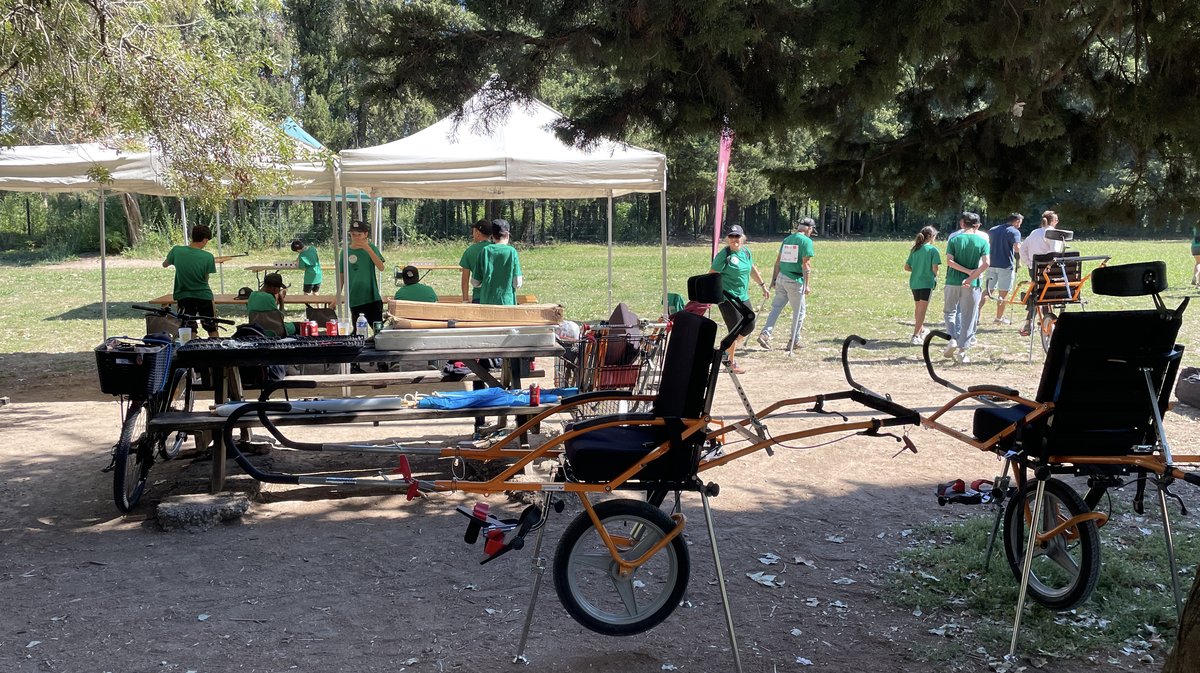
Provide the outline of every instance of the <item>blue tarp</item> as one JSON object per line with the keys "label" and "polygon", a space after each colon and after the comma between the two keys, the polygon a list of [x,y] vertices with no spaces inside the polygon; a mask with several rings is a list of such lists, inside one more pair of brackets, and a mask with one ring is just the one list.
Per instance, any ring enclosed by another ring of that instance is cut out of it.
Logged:
{"label": "blue tarp", "polygon": [[[512,391],[501,388],[486,388],[480,390],[458,391],[442,393],[435,393],[419,399],[417,407],[428,409],[452,409],[521,406],[529,406],[529,390]],[[578,388],[552,388],[540,390],[540,399],[541,403],[558,403],[561,398],[578,394]]]}
{"label": "blue tarp", "polygon": [[281,124],[282,128],[287,135],[308,145],[316,149],[325,149],[323,145],[307,132],[299,123],[289,116]]}

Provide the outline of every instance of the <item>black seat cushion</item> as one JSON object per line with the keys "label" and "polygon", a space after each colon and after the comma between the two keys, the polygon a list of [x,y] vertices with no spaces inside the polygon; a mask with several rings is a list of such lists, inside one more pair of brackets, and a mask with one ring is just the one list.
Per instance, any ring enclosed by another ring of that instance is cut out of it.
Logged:
{"label": "black seat cushion", "polygon": [[[577,481],[594,483],[610,481],[631,467],[668,438],[668,430],[662,426],[620,426],[600,429],[585,433],[566,442],[565,451],[572,478]],[[679,450],[674,447],[663,456],[649,463],[635,478],[640,481],[681,481],[693,474],[698,457],[698,445],[693,442],[684,442],[691,450]]]}
{"label": "black seat cushion", "polygon": [[[973,436],[980,441],[986,441],[1010,426],[1018,422],[1027,414],[1031,412],[1034,408],[1019,404],[1014,406],[1004,407],[989,407],[978,409],[973,413]],[[1041,437],[1035,435],[1041,428],[1040,421],[1026,425],[1021,432],[1021,438],[1026,447],[1031,445]],[[1017,436],[1013,435],[1008,437],[1000,443],[999,447],[1006,449],[1011,448]]]}

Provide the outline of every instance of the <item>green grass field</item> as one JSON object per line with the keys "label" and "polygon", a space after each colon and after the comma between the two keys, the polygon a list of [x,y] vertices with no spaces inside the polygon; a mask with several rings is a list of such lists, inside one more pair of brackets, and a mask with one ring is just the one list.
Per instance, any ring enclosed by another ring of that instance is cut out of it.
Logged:
{"label": "green grass field", "polygon": [[[875,341],[884,358],[913,353],[906,340],[911,331],[912,303],[902,265],[909,249],[906,241],[835,241],[818,238],[805,339],[810,346],[834,346],[852,332]],[[100,263],[96,258],[59,264],[0,265],[0,352],[75,352],[89,349],[100,341]],[[523,292],[535,294],[540,301],[564,304],[569,320],[601,319],[608,314],[607,249],[601,245],[565,244],[521,250],[526,282]],[[174,272],[154,265],[167,251],[142,250],[140,266],[130,268],[134,256],[118,258],[108,271],[110,335],[142,334],[141,316],[128,306],[170,292]],[[657,317],[660,298],[660,249],[655,246],[617,246],[613,251],[613,301],[624,301],[643,317]],[[1169,304],[1199,293],[1188,284],[1192,264],[1186,241],[1110,241],[1080,242],[1081,254],[1113,254],[1112,264],[1161,259],[1168,262],[1171,289],[1165,294]],[[392,290],[391,267],[411,262],[456,264],[464,242],[453,241],[435,245],[384,249],[389,269],[383,287]],[[672,246],[668,251],[670,291],[683,293],[687,276],[706,271],[710,252],[707,246]],[[991,329],[989,311],[980,337],[985,357],[997,360],[1023,358],[1029,343],[1017,337],[1014,328]],[[251,264],[293,259],[289,250],[265,250],[226,263],[224,286],[229,293],[254,282],[254,275],[241,267]],[[1147,298],[1117,299],[1089,295],[1089,309],[1151,306]],[[458,292],[458,275],[453,271],[435,271],[426,278],[441,294]],[[753,241],[749,244],[764,274],[768,274],[778,242]],[[1192,346],[1200,335],[1200,321],[1186,319],[1181,341]],[[929,317],[935,326],[941,321],[941,293],[935,292]],[[1194,348],[1186,359],[1192,365],[1200,362]],[[289,282],[299,282],[299,274],[291,271]],[[324,260],[329,263],[333,251],[324,249]]]}

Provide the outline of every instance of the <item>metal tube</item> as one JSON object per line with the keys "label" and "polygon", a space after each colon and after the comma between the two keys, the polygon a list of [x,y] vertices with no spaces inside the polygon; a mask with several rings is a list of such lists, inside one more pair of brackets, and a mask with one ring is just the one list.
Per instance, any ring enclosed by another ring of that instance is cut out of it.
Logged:
{"label": "metal tube", "polygon": [[544,518],[539,528],[534,547],[532,564],[535,577],[533,589],[527,609],[520,639],[513,663],[529,663],[524,653],[528,638],[538,597],[545,573],[545,560],[540,554],[545,530],[548,524],[552,494],[551,492],[546,492],[543,499],[542,510]]}
{"label": "metal tube", "polygon": [[106,243],[105,205],[106,201],[105,191],[102,186],[98,191],[99,212],[98,216],[100,240],[101,280],[102,299],[101,303],[102,323],[102,330],[103,340],[107,339],[108,304],[107,299]]}
{"label": "metal tube", "polygon": [[[1015,652],[1024,605],[1027,594],[1028,586],[1038,527],[1041,519],[1046,480],[1039,476],[1037,480],[1035,499],[1029,531],[1026,537],[1026,543],[1020,588],[1014,621],[1013,630],[1008,656],[1015,656]],[[1023,503],[1018,506],[1024,507]],[[1018,497],[1022,497],[1019,493]]]}
{"label": "metal tube", "polygon": [[[216,233],[218,257],[223,256],[222,248],[221,225],[221,211],[219,207],[216,211]],[[224,269],[223,264],[218,265],[219,277],[219,291],[222,295],[224,292]]]}
{"label": "metal tube", "polygon": [[1178,625],[1183,623],[1183,605],[1176,560],[1173,533],[1167,508],[1166,487],[1160,478],[1158,486],[1158,496],[1163,522],[1164,535],[1167,549],[1171,582],[1177,613]]}
{"label": "metal tube", "polygon": [[711,545],[714,563],[716,569],[718,584],[723,605],[731,649],[733,654],[736,673],[742,673],[742,666],[737,646],[732,615],[722,567],[720,561],[708,494],[702,490],[701,495],[707,529]]}
{"label": "metal tube", "polygon": [[613,201],[612,190],[609,190],[607,201],[607,238],[608,256],[607,260],[608,286],[608,311],[611,315],[613,308]]}
{"label": "metal tube", "polygon": [[1173,459],[1170,447],[1163,428],[1163,421],[1159,407],[1157,395],[1153,385],[1151,368],[1142,368],[1149,396],[1149,400],[1153,416],[1155,428],[1158,439],[1165,462],[1169,465],[1173,465]]}
{"label": "metal tube", "polygon": [[664,169],[664,186],[660,194],[660,217],[661,239],[662,302],[664,316],[669,315],[668,292],[667,263],[667,212],[666,189],[666,174]]}

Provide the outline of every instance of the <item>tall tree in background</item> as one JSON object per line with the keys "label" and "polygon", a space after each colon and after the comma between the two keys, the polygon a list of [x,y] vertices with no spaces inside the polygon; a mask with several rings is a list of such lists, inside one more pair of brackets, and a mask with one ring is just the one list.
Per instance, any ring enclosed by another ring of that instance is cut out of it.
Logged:
{"label": "tall tree in background", "polygon": [[[205,4],[167,0],[130,0],[123,2],[98,2],[91,0],[0,0],[4,29],[0,34],[0,94],[4,103],[0,143],[104,141],[136,148],[146,141],[162,152],[167,164],[169,182],[176,191],[215,200],[224,196],[260,193],[278,189],[283,176],[259,169],[262,157],[286,160],[291,157],[291,145],[272,127],[262,125],[263,109],[253,101],[234,58],[200,28],[212,17]],[[258,11],[264,3],[247,0],[226,0],[221,7]]]}
{"label": "tall tree in background", "polygon": [[626,137],[632,129],[649,129],[665,137],[689,133],[714,134],[726,124],[744,141],[782,137],[800,127],[815,138],[814,166],[778,169],[773,178],[782,186],[836,196],[859,208],[894,199],[937,208],[979,198],[1001,208],[1119,167],[1128,175],[1111,199],[1114,208],[1149,192],[1156,203],[1178,209],[1196,208],[1200,118],[1190,113],[1200,96],[1200,76],[1193,59],[1200,50],[1200,3],[1179,0],[1151,3],[1128,0],[1016,0],[982,5],[968,0],[896,0],[814,0],[805,3],[620,0],[612,3],[474,2],[416,0],[388,5],[380,22],[365,27],[359,55],[372,75],[368,91],[375,96],[423,97],[442,107],[458,106],[488,74],[497,106],[532,95],[562,66],[587,74],[594,86],[577,95],[560,130],[566,138],[583,143],[601,136]]}

